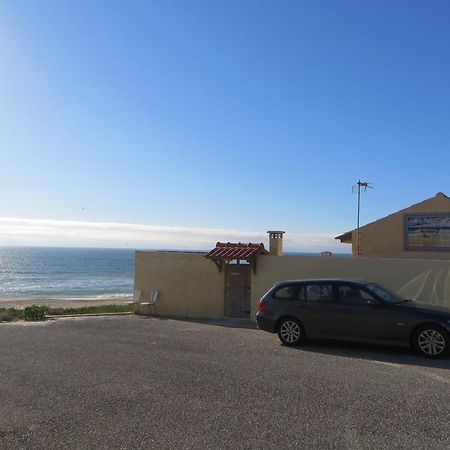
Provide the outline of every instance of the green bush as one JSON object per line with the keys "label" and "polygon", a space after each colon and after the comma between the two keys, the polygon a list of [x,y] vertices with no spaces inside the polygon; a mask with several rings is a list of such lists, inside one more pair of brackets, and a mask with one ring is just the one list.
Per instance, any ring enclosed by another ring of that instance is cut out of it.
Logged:
{"label": "green bush", "polygon": [[26,307],[24,310],[24,319],[27,321],[40,321],[45,320],[45,316],[50,313],[50,309],[46,306],[33,305]]}

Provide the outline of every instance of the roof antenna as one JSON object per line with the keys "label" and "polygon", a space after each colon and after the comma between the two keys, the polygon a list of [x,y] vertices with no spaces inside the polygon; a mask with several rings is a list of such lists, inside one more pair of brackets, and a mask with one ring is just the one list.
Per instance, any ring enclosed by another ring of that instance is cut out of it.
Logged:
{"label": "roof antenna", "polygon": [[361,191],[366,192],[368,188],[373,189],[372,183],[366,182],[364,182],[360,180],[356,183],[357,184],[352,186],[352,193],[357,193],[357,256],[360,256],[360,205]]}

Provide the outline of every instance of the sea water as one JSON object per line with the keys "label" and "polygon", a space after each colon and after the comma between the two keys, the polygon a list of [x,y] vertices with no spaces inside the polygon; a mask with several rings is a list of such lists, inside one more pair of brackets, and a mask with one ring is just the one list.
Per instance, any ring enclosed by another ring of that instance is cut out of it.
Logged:
{"label": "sea water", "polygon": [[13,247],[1,247],[0,252],[0,302],[12,299],[62,299],[67,300],[112,298],[117,297],[131,297],[133,288],[134,260],[134,250],[128,249],[59,248]]}

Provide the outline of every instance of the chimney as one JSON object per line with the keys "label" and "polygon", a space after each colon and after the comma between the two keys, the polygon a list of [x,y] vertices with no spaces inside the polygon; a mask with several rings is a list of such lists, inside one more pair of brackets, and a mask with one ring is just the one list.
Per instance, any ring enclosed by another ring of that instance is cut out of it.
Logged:
{"label": "chimney", "polygon": [[266,231],[269,235],[269,254],[272,255],[278,256],[282,256],[283,253],[282,242],[284,231]]}

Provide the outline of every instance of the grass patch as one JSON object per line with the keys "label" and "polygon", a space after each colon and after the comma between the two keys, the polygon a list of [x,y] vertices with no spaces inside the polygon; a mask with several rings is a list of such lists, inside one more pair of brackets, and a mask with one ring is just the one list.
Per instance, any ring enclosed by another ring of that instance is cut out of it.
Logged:
{"label": "grass patch", "polygon": [[133,305],[128,305],[108,305],[90,306],[75,308],[65,308],[63,309],[59,308],[51,309],[49,315],[63,315],[86,314],[113,313],[126,312],[133,312]]}
{"label": "grass patch", "polygon": [[34,321],[39,320],[45,320],[45,315],[74,315],[110,313],[133,312],[133,305],[122,305],[108,305],[90,306],[75,308],[51,308],[44,306],[33,305],[25,308],[24,310],[12,308],[0,308],[0,322],[10,322],[22,320],[30,320]]}
{"label": "grass patch", "polygon": [[23,310],[19,310],[14,308],[0,308],[0,322],[10,322],[24,319],[24,314]]}
{"label": "grass patch", "polygon": [[41,321],[45,320],[45,316],[49,313],[50,309],[48,306],[32,305],[24,308],[25,309],[5,308],[0,308],[0,322],[11,322],[20,320],[31,321]]}

